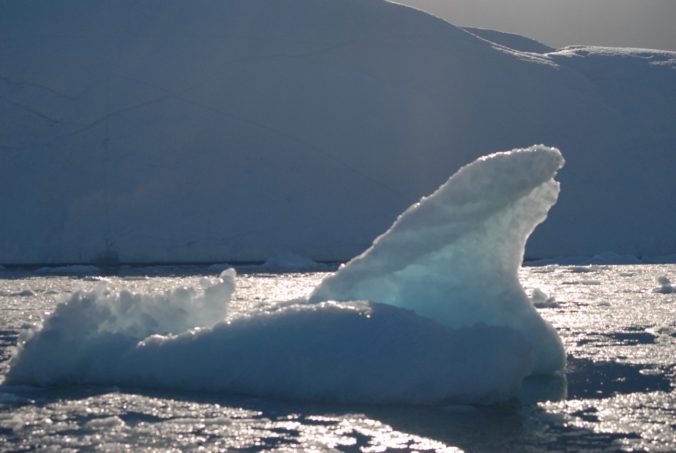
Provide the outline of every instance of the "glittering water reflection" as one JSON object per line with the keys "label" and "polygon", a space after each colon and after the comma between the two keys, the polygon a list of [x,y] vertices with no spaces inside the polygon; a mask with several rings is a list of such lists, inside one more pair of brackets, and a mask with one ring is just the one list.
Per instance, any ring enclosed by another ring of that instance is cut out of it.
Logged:
{"label": "glittering water reflection", "polygon": [[[642,449],[660,451],[675,451],[676,398],[673,389],[676,378],[676,294],[658,292],[660,275],[674,279],[676,265],[639,265],[633,266],[559,266],[525,267],[520,276],[529,294],[539,290],[540,312],[559,330],[570,357],[565,376],[528,378],[520,401],[489,407],[456,406],[444,407],[356,406],[316,405],[234,396],[107,388],[33,389],[0,387],[0,449],[67,449],[132,450],[254,450],[383,451],[397,449],[428,451],[508,451]],[[3,314],[0,324],[0,372],[4,372],[21,329],[44,318],[51,311],[58,296],[96,285],[101,277],[36,276],[7,272],[0,279],[0,300]],[[284,275],[247,273],[239,275],[230,317],[253,311],[274,309],[278,301],[303,296],[326,274],[318,273],[288,274]],[[152,272],[133,270],[105,277],[113,284],[144,291],[198,284],[206,270],[178,268],[173,270],[151,268]]]}

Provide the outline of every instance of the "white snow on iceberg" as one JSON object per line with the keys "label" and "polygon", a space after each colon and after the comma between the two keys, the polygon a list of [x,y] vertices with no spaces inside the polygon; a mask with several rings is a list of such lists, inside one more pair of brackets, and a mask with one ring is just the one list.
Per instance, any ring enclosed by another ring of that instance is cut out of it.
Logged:
{"label": "white snow on iceberg", "polygon": [[109,384],[240,393],[269,397],[340,402],[439,404],[444,402],[489,403],[515,397],[526,375],[560,370],[564,364],[563,348],[555,331],[538,316],[518,282],[517,273],[526,239],[557,198],[558,184],[552,179],[564,161],[557,149],[536,146],[529,149],[490,155],[463,168],[433,194],[412,206],[365,252],[324,281],[309,298],[277,304],[275,311],[257,312],[223,322],[233,288],[234,272],[225,270],[217,280],[205,283],[202,289],[181,289],[161,294],[134,294],[102,286],[91,293],[78,293],[59,306],[41,327],[20,344],[5,380],[7,384]]}

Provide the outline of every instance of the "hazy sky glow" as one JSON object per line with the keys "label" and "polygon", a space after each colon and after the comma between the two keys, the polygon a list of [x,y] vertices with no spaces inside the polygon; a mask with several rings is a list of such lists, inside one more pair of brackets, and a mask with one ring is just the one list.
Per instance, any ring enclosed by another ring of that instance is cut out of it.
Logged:
{"label": "hazy sky glow", "polygon": [[457,25],[489,28],[528,36],[554,47],[579,44],[626,47],[638,47],[662,49],[676,51],[676,0],[399,0],[399,2],[417,7],[441,17]]}

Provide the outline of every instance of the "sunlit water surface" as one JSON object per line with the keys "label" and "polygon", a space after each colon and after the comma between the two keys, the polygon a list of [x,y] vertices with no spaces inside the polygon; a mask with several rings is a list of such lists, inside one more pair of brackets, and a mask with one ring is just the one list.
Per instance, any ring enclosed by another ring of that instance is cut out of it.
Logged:
{"label": "sunlit water surface", "polygon": [[[90,449],[115,451],[186,450],[317,450],[382,451],[396,449],[454,451],[631,450],[676,451],[676,398],[673,388],[676,381],[676,294],[665,290],[656,279],[666,277],[676,281],[676,264],[662,265],[524,267],[520,278],[530,295],[538,287],[535,299],[542,315],[554,325],[562,337],[569,356],[565,376],[528,380],[520,400],[487,407],[339,406],[276,401],[244,396],[167,392],[144,389],[85,387],[48,389],[0,387],[0,449],[8,451],[36,449],[71,450]],[[160,291],[169,287],[198,285],[204,275],[214,274],[204,268],[125,268],[109,276],[40,276],[23,272],[0,271],[0,373],[4,375],[21,331],[45,318],[65,294],[94,287],[102,277],[117,285],[141,291]],[[239,274],[230,317],[257,310],[309,293],[325,273],[265,274],[245,271]]]}

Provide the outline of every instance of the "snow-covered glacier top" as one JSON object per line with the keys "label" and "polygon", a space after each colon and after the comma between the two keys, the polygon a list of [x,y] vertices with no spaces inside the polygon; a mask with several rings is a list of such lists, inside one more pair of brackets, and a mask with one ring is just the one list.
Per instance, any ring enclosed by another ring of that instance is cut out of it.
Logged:
{"label": "snow-covered glacier top", "polygon": [[360,252],[410,204],[439,185],[460,166],[487,152],[543,142],[563,149],[568,163],[559,177],[564,192],[546,223],[532,235],[525,254],[531,258],[611,252],[641,256],[676,254],[676,164],[676,54],[662,51],[581,47],[553,50],[511,35],[459,28],[417,10],[379,0],[333,0],[131,1],[106,2],[78,0],[67,2],[0,2],[0,248],[0,263],[149,262],[261,260],[291,254],[322,260],[346,259]]}

